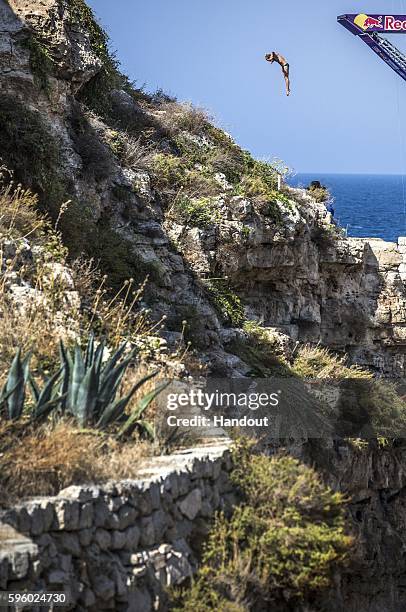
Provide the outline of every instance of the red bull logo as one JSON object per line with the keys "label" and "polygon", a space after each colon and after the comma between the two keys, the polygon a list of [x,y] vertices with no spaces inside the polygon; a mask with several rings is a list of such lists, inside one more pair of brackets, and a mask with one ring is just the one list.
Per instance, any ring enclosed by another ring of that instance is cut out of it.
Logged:
{"label": "red bull logo", "polygon": [[386,17],[385,15],[385,30],[390,31],[406,31],[406,19],[400,19],[393,16],[391,16],[387,15]]}
{"label": "red bull logo", "polygon": [[377,17],[373,17],[363,14],[358,14],[354,20],[354,23],[359,27],[365,31],[372,28],[379,28],[383,29],[384,27],[382,22],[383,16]]}
{"label": "red bull logo", "polygon": [[364,28],[367,29],[375,27],[378,28],[383,28],[382,21],[382,16],[377,19],[372,17],[369,17],[365,20],[364,24]]}

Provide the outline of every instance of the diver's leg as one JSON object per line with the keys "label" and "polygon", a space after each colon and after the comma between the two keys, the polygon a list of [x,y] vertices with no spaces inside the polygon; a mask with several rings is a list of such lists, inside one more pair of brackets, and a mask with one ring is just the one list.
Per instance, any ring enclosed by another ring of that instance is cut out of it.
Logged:
{"label": "diver's leg", "polygon": [[283,72],[285,80],[286,88],[286,92],[288,97],[290,94],[290,80],[289,67],[284,67]]}

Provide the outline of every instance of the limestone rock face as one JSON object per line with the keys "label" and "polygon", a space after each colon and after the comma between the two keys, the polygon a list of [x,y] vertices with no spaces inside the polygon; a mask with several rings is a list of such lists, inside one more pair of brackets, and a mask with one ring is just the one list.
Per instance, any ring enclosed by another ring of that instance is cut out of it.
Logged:
{"label": "limestone rock face", "polygon": [[[235,193],[223,172],[216,172],[218,223],[207,229],[171,218],[152,172],[137,155],[137,147],[120,151],[114,148],[117,127],[89,110],[83,102],[83,93],[102,72],[102,61],[94,36],[72,8],[80,0],[0,0],[0,104],[7,99],[7,109],[19,109],[26,131],[30,132],[32,118],[42,121],[45,139],[40,150],[57,149],[50,169],[45,162],[34,175],[35,157],[24,160],[24,184],[44,196],[43,171],[53,170],[51,185],[61,188],[53,200],[57,208],[69,198],[84,215],[69,228],[78,244],[76,255],[89,244],[97,247],[95,258],[104,255],[110,276],[149,278],[143,302],[157,321],[166,316],[165,341],[174,347],[182,341],[184,320],[203,364],[211,374],[239,377],[249,375],[250,367],[233,349],[245,332],[213,302],[210,289],[213,279],[226,280],[243,305],[245,318],[259,322],[279,346],[280,354],[290,354],[296,342],[319,343],[348,355],[351,361],[388,376],[406,375],[406,237],[398,245],[380,240],[347,238],[333,226],[330,213],[302,190],[287,190],[277,203],[280,218],[277,222],[253,200]],[[203,495],[188,473],[160,459],[158,482],[141,490],[134,483],[114,483],[114,494],[89,487],[64,491],[49,507],[35,504],[18,512],[16,529],[0,530],[0,543],[7,554],[0,553],[0,589],[21,580],[37,585],[37,557],[50,585],[67,585],[75,575],[75,601],[81,609],[118,609],[153,610],[156,594],[149,584],[174,585],[190,576],[195,561],[187,546],[198,539],[201,522],[223,506],[220,467],[214,465],[210,476],[194,465],[197,480],[210,480],[211,495]],[[405,484],[401,467],[405,457],[383,452],[381,458],[369,457],[370,465],[357,465],[357,455],[337,458],[330,484],[354,496],[353,520],[363,540],[358,553],[362,577],[357,585],[344,575],[327,609],[337,609],[343,593],[342,610],[397,611],[405,608],[406,602],[388,602],[388,596],[405,585],[404,558]],[[34,286],[21,281],[21,267],[34,265],[40,255],[25,238],[16,243],[0,236],[1,272],[18,309],[44,305],[44,297]],[[121,118],[121,125],[139,125],[154,133],[158,153],[176,153],[160,121],[164,111],[143,105],[115,84],[108,98],[112,113]],[[46,269],[50,284],[57,282],[63,289],[65,304],[61,311],[61,329],[76,333],[74,313],[80,306],[69,269],[50,261]],[[211,152],[215,146],[209,137],[195,135],[182,128],[180,135],[188,144]],[[83,573],[79,561],[85,549],[89,572]],[[53,68],[45,75],[40,73],[46,59]],[[12,156],[18,180],[18,159]],[[59,210],[48,211],[57,219]],[[134,494],[137,502],[127,507]],[[74,314],[66,320],[65,309]]]}
{"label": "limestone rock face", "polygon": [[[283,230],[267,226],[266,220],[252,209],[244,216],[244,225],[250,227],[250,233],[243,246],[237,233],[232,237],[232,227],[239,228],[241,210],[230,209],[213,246],[212,241],[191,230],[184,231],[185,256],[196,274],[217,275],[229,278],[243,300],[247,317],[258,321],[266,328],[275,328],[287,334],[293,341],[316,343],[320,342],[334,350],[346,353],[354,363],[365,366],[388,376],[403,376],[405,372],[405,318],[406,292],[404,282],[406,278],[402,238],[399,245],[376,239],[347,238],[334,231],[325,208],[295,190],[305,202],[305,206],[293,208],[286,217]],[[223,341],[227,340],[227,334],[222,334]]]}
{"label": "limestone rock face", "polygon": [[[99,250],[106,249],[109,263],[120,259],[120,274],[148,277],[145,302],[156,319],[167,316],[168,338],[181,333],[183,320],[187,320],[191,336],[209,370],[227,376],[242,376],[247,370],[240,358],[232,354],[233,323],[224,319],[210,296],[210,278],[225,278],[241,299],[246,317],[289,336],[293,342],[318,342],[348,354],[353,361],[388,375],[402,375],[405,371],[405,298],[404,281],[406,277],[405,244],[396,245],[375,239],[348,239],[336,233],[327,209],[301,190],[291,190],[288,205],[283,197],[279,203],[280,222],[276,224],[252,200],[233,194],[229,183],[220,171],[214,178],[222,193],[218,198],[219,222],[212,229],[201,229],[176,222],[166,215],[161,194],[152,184],[151,172],[141,164],[133,150],[125,164],[108,145],[115,136],[114,129],[80,103],[81,92],[103,68],[95,31],[90,31],[85,17],[73,7],[82,5],[61,0],[0,0],[0,92],[38,115],[59,152],[55,175],[78,206],[86,209],[87,221],[76,226],[85,233],[81,242],[97,244]],[[112,111],[129,123],[144,125],[153,130],[164,111],[144,107],[125,91],[114,88],[109,94]],[[213,144],[207,136],[201,137],[184,130],[181,136],[192,145],[211,152]],[[45,87],[37,73],[38,53],[53,63]],[[160,128],[157,147],[163,152],[171,151],[171,145]],[[30,187],[40,191],[41,183],[33,175]]]}
{"label": "limestone rock face", "polygon": [[334,489],[342,491],[350,500],[349,508],[352,530],[357,542],[349,566],[335,576],[334,586],[330,592],[324,594],[320,608],[349,612],[399,612],[406,608],[406,598],[403,586],[406,575],[406,569],[403,552],[406,544],[405,537],[405,511],[406,485],[403,464],[405,460],[405,447],[403,443],[392,449],[372,449],[362,452],[348,444],[344,444],[331,449],[321,458],[319,448],[316,455],[312,455],[316,465],[324,475],[328,484]]}
{"label": "limestone rock face", "polygon": [[69,9],[69,4],[63,0],[44,0],[40,2],[33,2],[29,0],[13,0],[9,2],[11,10],[14,14],[14,27],[21,37],[25,25],[34,32],[39,41],[45,41],[57,69],[57,76],[66,82],[73,93],[78,89],[100,70],[102,63],[95,53],[92,44],[91,35],[82,22],[77,18],[77,14]]}

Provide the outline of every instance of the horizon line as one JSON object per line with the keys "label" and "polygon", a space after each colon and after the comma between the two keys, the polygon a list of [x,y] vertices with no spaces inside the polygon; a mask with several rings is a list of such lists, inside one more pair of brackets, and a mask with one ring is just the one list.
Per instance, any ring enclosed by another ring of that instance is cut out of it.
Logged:
{"label": "horizon line", "polygon": [[292,174],[293,179],[295,176],[302,175],[316,174],[321,175],[339,175],[368,176],[406,176],[406,171],[405,173],[397,172],[348,172],[326,171],[299,171]]}

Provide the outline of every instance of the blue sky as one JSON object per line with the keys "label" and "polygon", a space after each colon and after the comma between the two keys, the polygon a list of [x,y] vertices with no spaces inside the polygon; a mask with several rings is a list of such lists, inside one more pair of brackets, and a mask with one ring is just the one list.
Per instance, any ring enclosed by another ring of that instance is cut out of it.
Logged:
{"label": "blue sky", "polygon": [[[107,31],[122,63],[123,70],[140,85],[145,83],[147,90],[161,89],[208,109],[222,127],[231,133],[240,144],[261,158],[280,157],[298,172],[406,173],[406,82],[396,75],[365,45],[336,22],[337,15],[345,13],[406,13],[406,0],[307,0],[138,0],[89,0],[91,5]],[[279,50],[290,61],[292,76],[292,97],[285,97],[283,78],[277,66],[266,63],[263,58],[265,52]],[[406,35],[390,35],[391,42],[406,51]]]}

